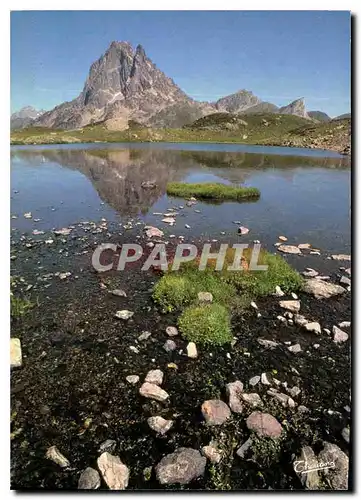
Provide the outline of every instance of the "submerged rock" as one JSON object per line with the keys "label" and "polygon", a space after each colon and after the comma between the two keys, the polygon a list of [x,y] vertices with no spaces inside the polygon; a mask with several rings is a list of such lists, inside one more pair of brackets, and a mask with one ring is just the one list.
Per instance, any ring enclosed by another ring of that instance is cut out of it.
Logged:
{"label": "submerged rock", "polygon": [[249,229],[243,226],[240,226],[238,229],[238,233],[242,235],[245,235],[249,233]]}
{"label": "submerged rock", "polygon": [[160,416],[155,416],[153,417],[149,417],[147,420],[149,427],[158,433],[162,435],[166,434],[170,429],[173,425],[173,421],[171,420],[167,420]]}
{"label": "submerged rock", "polygon": [[145,226],[145,228],[146,234],[148,238],[157,237],[163,237],[164,233],[163,231],[155,227],[151,226]]}
{"label": "submerged rock", "polygon": [[169,394],[157,385],[151,383],[145,382],[142,385],[139,390],[140,395],[141,395],[147,398],[156,400],[162,402],[166,401],[169,397]]}
{"label": "submerged rock", "polygon": [[231,417],[231,413],[230,409],[223,401],[219,400],[208,400],[203,403],[201,409],[202,413],[207,425],[220,425],[224,423],[228,419]]}
{"label": "submerged rock", "polygon": [[47,450],[46,454],[46,458],[53,461],[55,463],[61,467],[64,468],[68,467],[70,464],[69,460],[60,452],[56,446],[52,446]]}
{"label": "submerged rock", "polygon": [[99,488],[101,483],[99,472],[94,469],[90,467],[87,467],[81,474],[78,481],[78,489],[90,490]]}
{"label": "submerged rock", "polygon": [[128,486],[129,478],[129,470],[127,466],[122,462],[118,456],[114,456],[107,452],[104,452],[97,460],[98,467],[103,478],[109,489],[114,490],[124,490]]}
{"label": "submerged rock", "polygon": [[206,463],[206,458],[201,456],[198,450],[181,447],[176,450],[175,452],[163,457],[156,467],[156,476],[160,484],[187,484],[193,480],[204,474]]}
{"label": "submerged rock", "polygon": [[249,430],[256,432],[258,436],[263,437],[279,437],[282,432],[282,427],[280,423],[271,415],[267,413],[263,413],[258,411],[254,411],[247,419],[246,424]]}
{"label": "submerged rock", "polygon": [[328,298],[344,293],[345,289],[339,285],[334,284],[326,282],[315,278],[311,279],[307,279],[303,286],[303,291],[307,293],[312,294],[315,298],[319,299]]}
{"label": "submerged rock", "polygon": [[279,245],[278,248],[278,250],[284,253],[293,254],[302,254],[301,250],[296,246],[292,245]]}

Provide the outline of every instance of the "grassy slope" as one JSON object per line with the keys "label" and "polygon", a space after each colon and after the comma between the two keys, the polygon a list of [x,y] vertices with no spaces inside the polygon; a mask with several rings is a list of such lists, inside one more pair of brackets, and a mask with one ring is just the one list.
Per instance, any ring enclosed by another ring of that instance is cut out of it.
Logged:
{"label": "grassy slope", "polygon": [[[216,142],[273,145],[285,145],[303,147],[314,147],[332,149],[342,152],[349,152],[351,123],[349,119],[337,120],[325,123],[315,123],[296,116],[266,113],[235,117],[229,114],[229,122],[223,114],[217,114],[198,120],[191,125],[180,129],[157,129],[134,127],[124,131],[108,131],[105,126],[100,124],[76,130],[55,130],[37,127],[19,130],[11,132],[11,144],[48,144],[92,142],[156,142],[160,141],[171,142]],[[246,121],[247,125],[242,124],[240,119]]]}
{"label": "grassy slope", "polygon": [[226,185],[217,183],[206,183],[196,184],[178,183],[174,182],[167,185],[167,194],[171,196],[176,196],[185,198],[194,196],[201,199],[232,200],[240,200],[252,198],[259,198],[260,194],[259,190],[257,188],[249,187],[238,187],[230,185]]}

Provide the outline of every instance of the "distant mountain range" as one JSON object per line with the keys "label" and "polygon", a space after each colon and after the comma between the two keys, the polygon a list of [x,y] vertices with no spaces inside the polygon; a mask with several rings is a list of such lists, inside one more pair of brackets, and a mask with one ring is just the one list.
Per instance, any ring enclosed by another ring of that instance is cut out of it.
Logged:
{"label": "distant mountain range", "polygon": [[145,125],[157,128],[166,127],[177,128],[191,123],[209,114],[222,112],[236,114],[271,113],[291,114],[310,120],[324,121],[332,119],[321,111],[306,112],[304,98],[298,99],[287,105],[280,108],[269,102],[264,102],[250,91],[242,90],[222,98],[215,102],[198,102],[187,95],[147,57],[143,47],[139,44],[135,49],[127,42],[112,42],[105,53],[91,65],[83,90],[77,98],[69,102],[65,102],[46,112],[36,110],[29,106],[11,115],[11,129],[26,127],[30,125],[53,128],[74,129],[101,122],[110,130],[125,130],[130,119]]}

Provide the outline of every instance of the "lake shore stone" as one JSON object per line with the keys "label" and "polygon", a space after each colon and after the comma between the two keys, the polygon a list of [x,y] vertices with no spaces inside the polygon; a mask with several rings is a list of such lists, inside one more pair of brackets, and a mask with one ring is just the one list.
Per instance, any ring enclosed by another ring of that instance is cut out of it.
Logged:
{"label": "lake shore stone", "polygon": [[162,402],[166,401],[169,398],[169,394],[157,385],[151,383],[145,382],[142,385],[139,390],[140,395],[141,395],[147,398]]}
{"label": "lake shore stone", "polygon": [[166,434],[170,429],[173,425],[173,421],[171,420],[167,420],[160,416],[155,416],[153,417],[149,417],[147,420],[149,427],[158,433],[162,435]]}
{"label": "lake shore stone", "polygon": [[81,474],[78,481],[78,489],[90,490],[94,489],[98,489],[100,486],[101,482],[99,472],[94,469],[90,467],[87,467]]}
{"label": "lake shore stone", "polygon": [[280,423],[271,415],[267,413],[263,413],[258,411],[254,411],[247,419],[246,424],[249,430],[256,432],[258,436],[263,437],[271,437],[275,438],[280,436],[282,432],[282,427]]}
{"label": "lake shore stone", "polygon": [[129,470],[127,466],[122,462],[118,456],[114,456],[107,452],[103,452],[97,460],[97,464],[100,472],[105,482],[110,490],[123,490],[127,488],[129,480]]}
{"label": "lake shore stone", "polygon": [[204,474],[206,463],[206,458],[201,456],[198,450],[190,448],[180,447],[175,452],[164,456],[155,468],[157,478],[160,484],[187,484]]}
{"label": "lake shore stone", "polygon": [[145,378],[145,382],[152,384],[158,385],[159,386],[162,384],[163,380],[163,373],[160,369],[156,369],[154,370],[150,370],[147,374]]}
{"label": "lake shore stone", "polygon": [[223,401],[219,400],[208,400],[203,403],[201,408],[202,414],[207,424],[211,426],[214,425],[220,425],[224,423],[228,419],[231,417],[231,410]]}
{"label": "lake shore stone", "polygon": [[330,283],[314,278],[305,281],[303,287],[303,291],[312,295],[318,299],[325,299],[344,293],[345,289],[339,285],[334,284]]}

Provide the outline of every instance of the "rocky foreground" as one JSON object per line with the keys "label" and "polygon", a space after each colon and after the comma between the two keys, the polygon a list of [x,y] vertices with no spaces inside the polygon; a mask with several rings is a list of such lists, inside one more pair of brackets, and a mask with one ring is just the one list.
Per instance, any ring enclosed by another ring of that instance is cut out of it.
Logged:
{"label": "rocky foreground", "polygon": [[[349,255],[325,256],[307,246],[294,246],[280,239],[278,251],[297,259],[306,281],[301,293],[287,295],[277,286],[273,295],[253,302],[247,311],[232,318],[233,342],[225,347],[205,348],[184,340],[178,332],[176,314],[161,314],[150,297],[159,273],[141,271],[135,267],[121,272],[96,273],[90,264],[91,254],[99,241],[138,241],[149,246],[155,241],[165,241],[160,232],[146,230],[136,221],[116,227],[103,220],[100,224],[82,223],[47,234],[36,230],[30,235],[13,234],[12,249],[13,295],[31,301],[28,310],[21,309],[12,317],[11,370],[11,485],[13,489],[100,489],[296,490],[344,490],[353,487],[349,467],[351,395],[350,349],[351,331],[351,268]],[[310,252],[331,268],[328,276],[301,263]],[[212,296],[205,289],[201,300],[212,301]]]}

